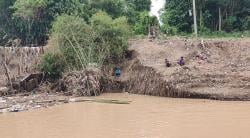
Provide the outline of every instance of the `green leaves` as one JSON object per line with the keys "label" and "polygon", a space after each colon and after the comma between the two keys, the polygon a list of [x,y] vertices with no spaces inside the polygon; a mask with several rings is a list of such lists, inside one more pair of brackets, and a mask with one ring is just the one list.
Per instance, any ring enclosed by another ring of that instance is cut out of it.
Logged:
{"label": "green leaves", "polygon": [[128,45],[127,41],[130,34],[131,34],[131,30],[126,17],[121,17],[114,19],[111,18],[107,13],[103,12],[99,12],[95,14],[94,14],[92,18],[91,19],[91,24],[92,26],[103,39],[105,43],[105,45],[108,49],[109,50],[109,54],[106,57],[112,60],[120,57],[123,56],[123,52],[127,49]]}
{"label": "green leaves", "polygon": [[134,4],[135,6],[135,10],[138,11],[149,11],[150,9],[151,4],[151,0],[127,0],[128,2]]}
{"label": "green leaves", "polygon": [[[210,32],[210,31],[214,32],[219,31],[221,25],[222,31],[228,32],[239,31],[241,32],[245,30],[250,30],[250,27],[248,27],[248,17],[250,14],[250,0],[196,0],[197,16],[199,27],[198,27],[201,34]],[[171,32],[171,30],[177,30],[179,34],[183,32],[186,33],[192,33],[193,31],[192,26],[193,28],[193,17],[188,14],[189,10],[192,10],[192,1],[182,0],[167,0],[165,12],[162,15],[163,24],[162,29],[165,33]],[[203,32],[207,30],[209,32]]]}
{"label": "green leaves", "polygon": [[15,10],[14,15],[20,17],[27,19],[28,18],[34,18],[39,15],[41,11],[49,4],[49,0],[17,0],[13,6],[12,8],[16,9]]}
{"label": "green leaves", "polygon": [[112,60],[115,58],[123,56],[124,51],[126,50],[128,45],[127,43],[128,37],[130,33],[130,27],[127,22],[127,19],[124,17],[113,19],[105,12],[99,12],[94,14],[91,20],[91,24],[86,24],[83,18],[75,16],[69,15],[63,14],[65,15],[58,16],[53,24],[52,31],[52,38],[53,38],[63,54],[67,62],[68,67],[72,69],[82,69],[87,67],[88,65],[93,63],[99,66],[103,64],[105,60]]}
{"label": "green leaves", "polygon": [[58,79],[60,76],[61,78],[61,76],[65,69],[65,64],[66,66],[64,59],[63,61],[62,55],[58,54],[54,54],[48,53],[49,54],[45,54],[42,60],[42,63],[40,65],[40,69],[47,74],[50,78],[54,79]]}
{"label": "green leaves", "polygon": [[151,17],[147,11],[143,11],[145,12],[141,12],[139,18],[136,23],[134,27],[134,30],[135,34],[142,34],[147,35],[149,31],[150,30],[148,30],[150,26],[158,26],[159,22],[158,24],[158,19],[156,17],[152,16]]}

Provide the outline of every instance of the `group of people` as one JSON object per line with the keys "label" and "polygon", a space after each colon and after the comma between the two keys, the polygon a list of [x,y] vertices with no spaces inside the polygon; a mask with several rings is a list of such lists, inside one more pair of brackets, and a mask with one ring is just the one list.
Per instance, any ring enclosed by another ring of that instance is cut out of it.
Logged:
{"label": "group of people", "polygon": [[[115,67],[114,70],[114,74],[116,77],[120,77],[122,72],[120,67]],[[185,64],[185,62],[184,57],[181,57],[178,62],[178,63],[180,66],[184,66]],[[166,68],[167,67],[171,67],[172,66],[171,62],[167,59],[165,59]]]}
{"label": "group of people", "polygon": [[[178,63],[180,66],[184,66],[185,64],[185,62],[184,57],[181,57],[178,62]],[[170,61],[166,58],[165,61],[166,67],[171,67],[172,65]]]}

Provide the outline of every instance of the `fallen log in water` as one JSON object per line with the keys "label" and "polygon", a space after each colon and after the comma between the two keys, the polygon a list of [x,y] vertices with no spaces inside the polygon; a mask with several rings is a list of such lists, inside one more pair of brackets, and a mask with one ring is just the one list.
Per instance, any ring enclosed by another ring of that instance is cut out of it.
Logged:
{"label": "fallen log in water", "polygon": [[55,100],[44,100],[42,101],[35,101],[35,103],[39,104],[52,103],[57,101]]}
{"label": "fallen log in water", "polygon": [[69,102],[93,102],[100,103],[115,104],[129,104],[133,101],[125,101],[119,100],[105,99],[70,99]]}

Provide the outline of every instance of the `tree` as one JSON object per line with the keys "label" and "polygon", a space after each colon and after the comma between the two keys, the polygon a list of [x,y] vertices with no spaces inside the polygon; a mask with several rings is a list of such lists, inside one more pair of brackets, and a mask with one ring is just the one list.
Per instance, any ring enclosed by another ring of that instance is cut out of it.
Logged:
{"label": "tree", "polygon": [[107,54],[107,47],[104,46],[103,40],[101,36],[89,25],[84,21],[84,19],[76,16],[63,14],[65,15],[58,16],[54,22],[53,21],[52,34],[52,41],[55,41],[55,45],[51,45],[59,48],[61,52],[64,56],[66,62],[69,68],[74,69],[83,69],[87,67],[89,63],[96,63],[99,65],[101,65]]}
{"label": "tree", "polygon": [[115,60],[122,56],[127,48],[128,48],[128,44],[127,42],[128,38],[131,33],[130,29],[131,30],[126,17],[121,17],[114,19],[111,18],[107,13],[103,12],[100,11],[92,16],[91,20],[91,24],[93,27],[103,39],[105,43],[105,46],[108,47],[109,51],[109,55],[107,58],[110,60]]}
{"label": "tree", "polygon": [[135,10],[138,11],[149,11],[150,9],[151,4],[151,0],[127,0],[129,4],[130,3],[131,3],[135,5]]}
{"label": "tree", "polygon": [[[170,27],[174,26],[178,31],[178,32],[182,32],[191,33],[192,31],[193,20],[192,19],[189,14],[189,10],[193,9],[192,8],[192,4],[191,1],[183,0],[167,0],[166,4],[166,8],[163,14],[162,13],[162,18],[164,18],[163,24],[166,24],[170,26]],[[164,17],[165,16],[167,17]]]}
{"label": "tree", "polygon": [[[200,28],[200,32],[205,31],[225,31],[229,32],[234,31],[240,31],[249,30],[248,23],[248,17],[250,14],[250,0],[197,0],[196,2],[199,22]],[[190,18],[187,11],[191,9],[190,5],[190,1],[182,0],[167,0],[166,8],[162,16],[163,24],[163,30],[170,30],[166,28],[172,28],[172,27],[176,28],[180,32],[184,32],[188,33],[193,32],[189,29],[192,28],[192,22],[190,22]]]}
{"label": "tree", "polygon": [[15,1],[16,0],[1,0],[0,3],[0,43],[2,43],[3,39],[3,37],[7,35],[10,36],[11,36],[11,33],[14,32],[14,22],[12,22],[11,13],[12,15],[13,10],[9,8]]}

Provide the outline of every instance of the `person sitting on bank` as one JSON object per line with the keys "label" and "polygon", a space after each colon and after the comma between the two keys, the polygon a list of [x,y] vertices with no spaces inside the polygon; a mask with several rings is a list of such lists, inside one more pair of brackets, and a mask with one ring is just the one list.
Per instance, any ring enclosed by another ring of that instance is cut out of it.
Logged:
{"label": "person sitting on bank", "polygon": [[121,75],[121,69],[118,67],[116,67],[115,70],[115,75],[116,77],[120,77]]}
{"label": "person sitting on bank", "polygon": [[166,57],[165,61],[166,67],[171,67],[171,63],[170,62]]}
{"label": "person sitting on bank", "polygon": [[181,57],[178,63],[180,66],[184,66],[185,64],[184,57]]}

